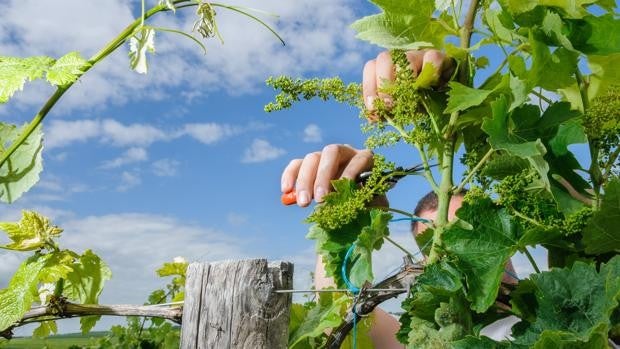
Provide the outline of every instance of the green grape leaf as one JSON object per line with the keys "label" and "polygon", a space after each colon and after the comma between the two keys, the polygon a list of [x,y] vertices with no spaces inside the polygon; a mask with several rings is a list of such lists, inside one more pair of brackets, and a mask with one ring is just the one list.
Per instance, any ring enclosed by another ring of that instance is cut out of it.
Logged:
{"label": "green grape leaf", "polygon": [[529,163],[528,161],[516,156],[506,155],[495,156],[491,159],[482,170],[482,175],[490,177],[497,180],[500,180],[508,176],[514,175],[520,173],[529,168]]}
{"label": "green grape leaf", "polygon": [[552,54],[548,45],[535,39],[531,32],[529,42],[532,48],[532,65],[528,75],[528,81],[531,86],[539,86],[546,90],[553,91],[575,84],[574,72],[576,71],[578,54],[563,47],[557,48]]}
{"label": "green grape leaf", "polygon": [[506,209],[498,207],[488,197],[474,202],[465,202],[457,212],[457,217],[471,225],[474,229],[468,230],[457,224],[451,226],[443,233],[443,240],[447,254],[456,258],[455,266],[464,273],[468,288],[467,297],[472,303],[471,308],[480,313],[486,311],[495,301],[506,264],[510,258],[517,250],[520,238],[522,234],[521,227],[510,215]]}
{"label": "green grape leaf", "polygon": [[73,265],[75,261],[79,256],[74,252],[66,250],[56,251],[49,254],[48,262],[46,263],[44,271],[40,277],[40,282],[45,283],[53,284],[57,283],[60,279],[65,277],[74,270]]}
{"label": "green grape leaf", "polygon": [[187,268],[189,264],[186,260],[181,261],[166,262],[160,268],[155,271],[160,277],[173,276],[180,276],[185,277]]}
{"label": "green grape leaf", "polygon": [[481,105],[493,91],[491,90],[485,90],[472,88],[452,80],[449,84],[450,87],[448,103],[445,113],[452,113],[452,112],[465,110],[471,107]]}
{"label": "green grape leaf", "polygon": [[50,66],[45,77],[51,85],[61,86],[65,86],[74,82],[84,73],[84,69],[89,63],[77,52],[70,52],[57,60],[54,64]]}
{"label": "green grape leaf", "polygon": [[376,0],[372,1],[383,9],[384,13],[368,16],[354,22],[351,26],[357,33],[358,38],[389,49],[417,49],[423,47],[431,47],[442,48],[444,44],[444,38],[450,32],[436,20],[431,17],[435,9],[433,1],[419,0],[404,1],[390,0]]}
{"label": "green grape leaf", "polygon": [[42,56],[23,58],[11,57],[4,57],[0,56],[0,103],[6,103],[12,97],[15,92],[22,90],[25,83],[42,77],[44,73],[54,61],[53,58]]}
{"label": "green grape leaf", "polygon": [[356,241],[356,246],[349,262],[351,264],[349,278],[353,284],[360,286],[367,282],[372,282],[374,279],[372,268],[372,254],[373,250],[379,250],[383,244],[384,238],[389,235],[388,223],[392,217],[392,215],[376,208],[370,211],[370,225],[363,228]]}
{"label": "green grape leaf", "polygon": [[595,266],[581,262],[575,262],[571,268],[558,269],[531,275],[530,279],[520,283],[514,296],[512,308],[525,315],[522,322],[513,327],[513,334],[516,344],[536,348],[562,347],[581,348],[602,348],[607,346],[607,334],[611,326],[609,317],[617,306],[620,295],[620,256],[616,256],[597,271]]}
{"label": "green grape leaf", "polygon": [[[506,98],[502,95],[499,99],[491,103],[493,115],[491,119],[485,119],[481,128],[489,135],[488,139],[491,146],[495,149],[504,150],[510,154],[528,160],[532,166],[540,175],[547,187],[550,186],[547,176],[549,170],[549,166],[543,157],[546,153],[546,149],[540,139],[524,142],[521,137],[515,135],[516,126],[509,123],[510,116],[508,109]],[[517,108],[512,113],[520,113],[521,109]],[[538,116],[534,116],[538,119]]]}
{"label": "green grape leaf", "polygon": [[600,210],[596,211],[583,232],[583,242],[586,247],[586,253],[593,254],[601,254],[611,252],[620,253],[620,223],[620,180],[615,179],[606,184],[604,190],[604,194]]}
{"label": "green grape leaf", "polygon": [[[42,141],[43,135],[40,125],[31,134],[22,145],[19,146],[15,151],[0,168],[0,201],[8,203],[12,203],[18,199],[38,182],[40,173],[43,169],[41,152],[43,147]],[[25,131],[27,124],[18,129],[15,125],[6,124],[0,122],[0,155],[7,145],[12,143]]]}
{"label": "green grape leaf", "polygon": [[451,343],[453,349],[504,349],[513,348],[514,346],[507,342],[497,342],[490,338],[485,336],[479,337],[468,336],[462,339]]}
{"label": "green grape leaf", "polygon": [[340,296],[335,293],[330,293],[326,292],[320,294],[318,302],[310,307],[306,307],[293,303],[291,321],[289,327],[289,341],[288,348],[292,349],[313,348],[307,343],[312,339],[318,337],[325,336],[325,331],[336,327],[340,325],[342,321],[341,311],[347,304],[347,296]]}
{"label": "green grape leaf", "polygon": [[552,39],[554,44],[558,46],[562,46],[569,50],[574,51],[573,44],[565,34],[566,31],[565,26],[560,15],[555,12],[551,11],[546,11],[545,17],[543,19],[541,28],[546,35]]}
{"label": "green grape leaf", "polygon": [[58,330],[57,331],[57,326],[56,321],[51,320],[49,321],[42,321],[38,327],[34,330],[32,336],[35,338],[45,338],[49,336],[51,334],[56,334]]}
{"label": "green grape leaf", "polygon": [[60,228],[51,224],[48,218],[41,215],[33,211],[23,211],[21,220],[18,222],[0,222],[0,230],[4,230],[9,238],[13,241],[3,248],[19,251],[28,251],[40,249],[44,247],[47,242],[51,239],[59,237],[63,230]]}
{"label": "green grape leaf", "polygon": [[402,305],[404,312],[400,319],[401,328],[396,337],[402,342],[413,348],[426,348],[443,347],[451,341],[460,337],[471,329],[471,316],[468,310],[469,305],[463,293],[462,274],[452,265],[444,261],[439,262],[425,267],[424,273],[416,278],[416,282],[412,285],[410,297],[405,300]]}
{"label": "green grape leaf", "polygon": [[[620,53],[613,54],[604,56],[600,55],[588,55],[588,66],[592,73],[590,76],[590,85],[588,89],[588,98],[593,99],[597,96],[603,95],[606,92],[610,85],[617,85],[620,81]],[[577,90],[577,99],[580,100]]]}
{"label": "green grape leaf", "polygon": [[7,288],[0,291],[0,331],[2,331],[21,319],[24,314],[29,310],[32,304],[36,299],[38,285],[41,271],[43,270],[48,260],[50,255],[36,254],[29,258],[21,264],[9,282]]}
{"label": "green grape leaf", "polygon": [[572,26],[570,36],[570,40],[576,49],[588,55],[606,55],[620,52],[620,38],[616,35],[608,35],[611,33],[616,33],[620,32],[620,20],[614,18],[612,14],[595,17],[590,15],[580,20],[573,20],[569,22]]}
{"label": "green grape leaf", "polygon": [[576,119],[559,125],[556,135],[550,139],[549,144],[551,149],[554,154],[559,156],[567,154],[569,152],[568,145],[574,144],[585,143],[587,142],[587,138],[580,120]]}
{"label": "green grape leaf", "polygon": [[422,88],[429,88],[434,85],[436,85],[439,80],[439,72],[438,68],[431,63],[425,63],[422,69],[416,78],[414,84],[413,82],[413,87],[417,89]]}
{"label": "green grape leaf", "polygon": [[[503,41],[507,43],[512,43],[514,39],[518,37],[514,29],[514,25],[510,16],[503,11],[499,11],[495,9],[489,9],[484,10],[483,20],[494,35],[498,38]],[[508,28],[505,24],[506,21],[501,20],[507,18],[510,20]]]}
{"label": "green grape leaf", "polygon": [[530,91],[530,87],[528,86],[526,81],[521,80],[513,75],[509,75],[509,85],[513,99],[510,105],[509,110],[510,111],[514,110],[517,107],[524,104],[529,98]]}
{"label": "green grape leaf", "polygon": [[130,60],[130,67],[138,73],[143,74],[147,74],[148,68],[146,53],[155,53],[155,47],[154,43],[155,35],[155,29],[144,27],[130,38],[129,42],[130,48],[129,56]]}
{"label": "green grape leaf", "polygon": [[546,6],[555,8],[561,10],[567,18],[581,18],[584,16],[588,15],[587,6],[598,1],[596,0],[501,0],[500,2],[502,6],[514,14],[520,14],[531,11],[537,6]]}
{"label": "green grape leaf", "polygon": [[[73,271],[66,275],[65,285],[63,294],[69,299],[84,304],[96,304],[106,281],[111,278],[111,272],[108,266],[95,254],[90,250],[86,250],[72,266]],[[82,332],[86,333],[90,331],[100,316],[89,316],[80,318]]]}

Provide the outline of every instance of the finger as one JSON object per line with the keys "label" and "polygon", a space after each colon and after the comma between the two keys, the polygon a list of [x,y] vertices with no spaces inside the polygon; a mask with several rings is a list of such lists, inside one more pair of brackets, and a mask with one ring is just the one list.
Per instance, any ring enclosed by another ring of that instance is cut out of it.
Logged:
{"label": "finger", "polygon": [[300,167],[302,163],[302,159],[295,159],[291,161],[285,168],[282,174],[281,179],[281,192],[286,193],[291,192],[294,188],[295,182],[299,172]]}
{"label": "finger", "polygon": [[435,73],[438,79],[443,69],[445,58],[445,54],[437,50],[427,50],[424,54],[423,59],[423,63],[422,67],[427,64],[432,64],[435,68]]}
{"label": "finger", "polygon": [[345,145],[332,144],[325,147],[321,153],[320,160],[314,186],[314,197],[317,202],[321,202],[324,195],[331,191],[331,180],[338,178],[340,168],[347,163],[350,159],[354,157],[356,153],[355,149],[349,146]]}
{"label": "finger", "polygon": [[314,152],[306,155],[303,160],[299,170],[295,187],[297,198],[297,202],[299,206],[304,207],[309,205],[312,199],[314,184],[321,155],[319,152]]}
{"label": "finger", "polygon": [[425,52],[425,50],[411,50],[413,51],[408,51],[406,52],[406,56],[408,60],[410,63],[410,67],[416,76],[419,75],[420,71],[421,71],[423,63],[423,59]]}
{"label": "finger", "polygon": [[357,153],[349,162],[343,171],[341,177],[343,178],[354,179],[363,172],[371,169],[373,165],[373,153],[369,150],[362,150]]}
{"label": "finger", "polygon": [[376,60],[369,60],[365,65],[363,71],[363,78],[362,82],[363,96],[365,105],[368,110],[373,110],[373,106],[374,100],[377,94],[376,77]]}
{"label": "finger", "polygon": [[390,96],[380,91],[381,89],[394,80],[394,66],[391,57],[390,53],[387,51],[385,51],[380,53],[377,57],[376,62],[375,72],[377,89],[379,98],[388,99],[390,98]]}

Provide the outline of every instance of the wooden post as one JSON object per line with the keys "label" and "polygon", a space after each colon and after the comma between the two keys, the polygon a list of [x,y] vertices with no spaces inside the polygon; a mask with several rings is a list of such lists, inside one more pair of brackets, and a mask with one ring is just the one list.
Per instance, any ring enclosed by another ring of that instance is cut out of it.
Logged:
{"label": "wooden post", "polygon": [[206,263],[191,263],[187,272],[185,300],[183,312],[181,342],[181,349],[192,349],[215,348],[274,349],[287,347],[289,318],[292,298],[291,294],[274,293],[278,289],[292,289],[293,264],[286,262],[276,262],[269,264],[263,259]]}

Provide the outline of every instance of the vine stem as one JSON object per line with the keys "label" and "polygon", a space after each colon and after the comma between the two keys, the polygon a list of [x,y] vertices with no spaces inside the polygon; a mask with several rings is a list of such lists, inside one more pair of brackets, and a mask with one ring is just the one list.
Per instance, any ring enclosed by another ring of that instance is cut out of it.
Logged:
{"label": "vine stem", "polygon": [[540,273],[541,272],[534,259],[527,248],[528,247],[525,247],[524,252],[535,271],[536,273]]}
{"label": "vine stem", "polygon": [[474,168],[473,168],[467,176],[458,186],[454,191],[454,194],[459,193],[461,192],[466,184],[470,182],[473,177],[487,161],[488,161],[495,150],[491,148],[487,152]]}
{"label": "vine stem", "polygon": [[119,316],[137,316],[154,317],[167,319],[179,324],[181,323],[182,313],[182,307],[174,307],[168,308],[149,306],[123,305],[78,304],[67,302],[57,305],[51,304],[47,306],[34,307],[25,314],[19,322],[2,332],[2,336],[11,335],[12,329],[22,326],[29,323],[45,321],[49,320],[49,316],[60,316],[61,318],[74,317],[80,317],[94,315]]}
{"label": "vine stem", "polygon": [[[454,130],[459,117],[459,112],[455,112],[451,114],[449,122],[444,135],[444,143],[441,152],[441,181],[437,195],[438,199],[437,218],[435,222],[436,227],[433,233],[433,237],[431,249],[429,254],[428,263],[432,264],[438,261],[442,254],[443,246],[443,233],[448,223],[448,214],[453,188],[453,179],[454,155],[457,136]],[[469,6],[463,25],[460,29],[460,47],[464,49],[469,49],[475,20],[479,4],[479,0],[472,0]],[[470,59],[469,54],[458,74],[458,81],[467,86],[471,86]]]}
{"label": "vine stem", "polygon": [[[598,160],[599,156],[599,148],[595,141],[588,140],[591,162],[590,167],[588,171],[593,185],[594,197],[592,201],[592,209],[596,211],[599,207],[601,198],[600,193],[603,178]],[[579,89],[581,98],[582,99],[583,113],[587,113],[589,106],[589,101],[587,89],[588,89],[588,84],[578,67],[575,72],[575,75]]]}
{"label": "vine stem", "polygon": [[[136,29],[143,25],[144,21],[159,12],[167,11],[167,7],[162,4],[156,6],[145,12],[137,19],[136,19],[129,25],[115,38],[89,59],[80,69],[81,73],[77,76],[75,81],[59,87],[56,90],[30,122],[22,133],[11,145],[7,150],[0,155],[0,167],[2,167],[9,158],[25,141],[42,122],[49,112],[65,93],[75,82],[95,65],[114,51],[124,43],[129,37],[135,33]],[[191,0],[175,0],[175,4],[188,2]],[[193,4],[195,7],[197,4]]]}

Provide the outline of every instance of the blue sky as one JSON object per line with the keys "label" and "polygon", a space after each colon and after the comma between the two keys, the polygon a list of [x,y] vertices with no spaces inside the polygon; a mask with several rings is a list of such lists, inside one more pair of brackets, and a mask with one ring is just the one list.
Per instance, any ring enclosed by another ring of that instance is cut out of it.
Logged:
{"label": "blue sky", "polygon": [[[308,227],[302,222],[311,210],[280,205],[280,172],[292,158],[300,157],[329,143],[347,143],[361,148],[364,139],[359,130],[358,112],[346,106],[313,102],[300,104],[288,111],[265,115],[263,108],[275,95],[263,82],[269,75],[318,76],[340,75],[345,81],[360,81],[362,64],[376,55],[380,50],[357,41],[347,26],[356,18],[376,11],[364,1],[334,0],[305,0],[281,2],[271,0],[259,2],[243,1],[234,2],[280,14],[279,20],[266,18],[287,41],[284,47],[262,27],[244,17],[219,11],[219,25],[225,44],[210,40],[206,57],[193,42],[167,34],[156,35],[157,54],[150,56],[148,76],[129,71],[126,46],[81,79],[44,122],[46,137],[44,154],[45,168],[39,185],[15,205],[0,207],[0,220],[17,220],[20,209],[38,209],[66,229],[60,244],[81,251],[90,247],[109,263],[115,276],[104,291],[102,303],[142,303],[150,290],[164,284],[153,274],[156,267],[178,255],[194,260],[258,257],[293,260],[296,264],[298,287],[305,286],[314,261],[311,243],[303,238]],[[128,24],[138,2],[65,0],[53,2],[0,0],[0,54],[22,56],[43,54],[57,57],[75,49],[89,56]],[[19,123],[28,121],[51,91],[45,84],[33,83],[0,111],[2,119]],[[405,179],[401,193],[389,197],[395,207],[410,210],[429,187],[420,179]],[[180,11],[176,16],[171,13],[156,19],[157,25],[191,30],[191,11]],[[18,255],[0,251],[0,286],[4,286],[22,258]],[[379,260],[375,271],[380,278],[400,263],[400,254],[388,249]],[[418,157],[403,147],[387,152],[401,166],[417,164]],[[404,224],[393,224],[394,237],[415,249]],[[526,274],[530,267],[518,260],[517,269]],[[75,322],[67,322],[60,331],[75,330]],[[100,325],[104,328],[116,320],[107,319]]]}

